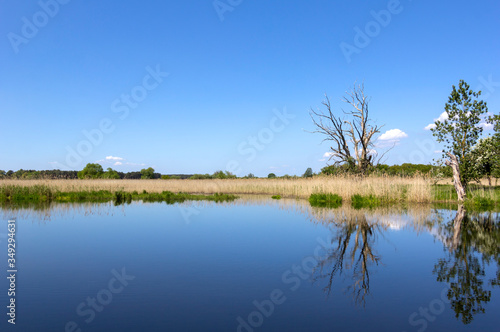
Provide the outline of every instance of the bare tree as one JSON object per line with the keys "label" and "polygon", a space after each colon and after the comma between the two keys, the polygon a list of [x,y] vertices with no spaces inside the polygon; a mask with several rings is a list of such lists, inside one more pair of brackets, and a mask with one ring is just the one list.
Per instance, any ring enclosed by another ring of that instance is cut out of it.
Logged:
{"label": "bare tree", "polygon": [[384,227],[376,223],[369,223],[366,218],[365,213],[361,211],[356,211],[350,215],[346,215],[337,221],[331,221],[338,228],[335,235],[332,239],[332,247],[328,249],[325,257],[319,261],[314,271],[315,276],[313,280],[318,281],[324,278],[328,280],[327,284],[324,290],[329,296],[331,292],[335,277],[345,277],[351,272],[353,283],[347,287],[346,291],[352,292],[353,299],[356,304],[360,304],[364,306],[366,301],[366,296],[370,294],[370,268],[373,264],[378,265],[381,259],[373,249],[376,237],[384,231]]}
{"label": "bare tree", "polygon": [[364,174],[368,168],[374,164],[374,155],[373,150],[375,137],[380,131],[381,127],[370,124],[369,113],[369,98],[365,96],[363,84],[359,85],[354,84],[353,89],[346,92],[343,101],[350,105],[352,109],[348,111],[342,110],[341,116],[336,116],[332,110],[329,98],[325,95],[326,99],[322,103],[326,108],[326,112],[315,111],[311,108],[310,115],[316,128],[312,133],[320,133],[326,136],[325,141],[332,141],[331,152],[330,159],[334,159],[336,164],[348,163],[351,167],[356,167],[360,173]]}

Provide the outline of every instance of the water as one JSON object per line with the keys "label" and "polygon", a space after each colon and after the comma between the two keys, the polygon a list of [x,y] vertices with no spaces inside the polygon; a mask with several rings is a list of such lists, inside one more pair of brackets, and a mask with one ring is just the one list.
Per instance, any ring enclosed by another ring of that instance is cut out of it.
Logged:
{"label": "water", "polygon": [[500,320],[499,262],[500,228],[498,214],[463,214],[456,217],[458,211],[436,210],[428,206],[358,210],[345,206],[335,210],[310,207],[306,201],[243,198],[231,203],[144,204],[137,202],[124,206],[102,205],[54,205],[48,210],[2,210],[2,218],[0,262],[5,275],[7,268],[7,219],[16,217],[16,257],[18,272],[16,276],[16,326],[7,323],[7,279],[0,283],[3,306],[0,325],[2,331],[324,331],[498,331]]}

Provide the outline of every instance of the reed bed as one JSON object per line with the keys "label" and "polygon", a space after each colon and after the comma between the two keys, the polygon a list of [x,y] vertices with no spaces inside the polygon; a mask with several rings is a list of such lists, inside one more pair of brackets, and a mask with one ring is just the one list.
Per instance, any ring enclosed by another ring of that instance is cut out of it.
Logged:
{"label": "reed bed", "polygon": [[89,180],[0,180],[0,186],[46,186],[53,190],[64,192],[94,191],[105,190],[115,193],[120,191],[127,192],[141,192],[145,190],[149,193],[160,193],[164,191],[179,192],[198,194],[212,194],[216,193],[237,194],[279,195],[283,197],[308,199],[311,194],[322,193],[331,193],[339,195],[346,202],[350,202],[353,195],[375,196],[386,202],[407,202],[424,203],[433,201],[432,181],[424,176],[406,177],[369,176],[362,178],[355,176],[319,176],[311,178],[281,179],[233,179],[193,180],[107,180],[103,179]]}

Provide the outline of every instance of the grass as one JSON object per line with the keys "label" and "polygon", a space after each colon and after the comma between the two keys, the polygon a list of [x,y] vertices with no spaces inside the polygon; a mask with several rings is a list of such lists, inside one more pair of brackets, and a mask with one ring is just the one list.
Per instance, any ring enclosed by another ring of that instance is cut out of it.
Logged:
{"label": "grass", "polygon": [[420,176],[410,178],[377,176],[371,176],[363,178],[355,176],[316,176],[312,178],[282,179],[223,179],[201,180],[118,180],[101,179],[95,180],[0,180],[0,186],[11,185],[30,187],[40,185],[47,186],[54,190],[64,192],[93,191],[106,190],[112,193],[119,191],[130,192],[136,191],[140,193],[145,189],[149,193],[162,193],[163,191],[180,192],[195,194],[211,194],[216,193],[237,194],[246,194],[279,195],[284,198],[301,198],[308,199],[311,194],[322,193],[337,193],[345,201],[350,201],[351,196],[357,194],[365,196],[372,195],[398,201],[403,200],[414,202],[430,202],[432,197],[432,182],[427,178]]}
{"label": "grass", "polygon": [[274,195],[270,198],[275,199],[277,199],[278,200],[282,198],[281,195]]}
{"label": "grass", "polygon": [[[483,185],[474,184],[470,184],[467,188],[467,196],[469,201],[480,202],[489,201],[491,205],[500,204],[500,186],[493,186],[491,187]],[[453,185],[443,185],[440,184],[433,186],[433,201],[438,202],[453,202],[457,201],[457,195],[455,189]]]}
{"label": "grass", "polygon": [[341,206],[342,204],[342,197],[336,194],[332,194],[319,193],[315,194],[311,194],[309,198],[309,203],[310,201],[311,206],[318,207],[323,207],[336,208]]}
{"label": "grass", "polygon": [[489,211],[494,209],[495,207],[495,203],[492,199],[487,197],[476,196],[466,200],[466,201],[464,205],[466,209],[470,210],[479,211]]}
{"label": "grass", "polygon": [[356,209],[367,208],[372,208],[377,207],[381,205],[381,200],[378,198],[372,195],[366,196],[357,195],[353,195],[351,199],[351,203],[352,207]]}
{"label": "grass", "polygon": [[54,202],[68,203],[77,202],[108,202],[112,201],[117,205],[126,203],[130,203],[134,200],[140,200],[146,202],[165,202],[169,204],[191,200],[199,201],[204,200],[219,202],[235,200],[237,196],[229,194],[216,193],[209,195],[202,194],[174,193],[168,191],[164,191],[160,193],[149,193],[144,189],[140,194],[138,191],[126,192],[122,190],[113,192],[109,190],[91,190],[69,191],[60,191],[56,188],[44,185],[23,186],[9,184],[11,185],[0,185],[0,202],[2,205],[11,204],[22,206],[29,204],[40,204]]}
{"label": "grass", "polygon": [[169,191],[164,191],[161,193],[150,193],[144,192],[140,194],[133,195],[129,193],[118,192],[114,194],[124,195],[130,200],[141,200],[144,202],[166,202],[167,204],[171,204],[179,202],[189,201],[204,201],[202,200],[218,202],[230,201],[235,200],[237,196],[230,194],[215,193],[211,195],[198,194],[178,193],[173,193]]}
{"label": "grass", "polygon": [[[8,194],[10,201],[90,201],[97,202],[114,200],[118,202],[125,202],[133,200],[156,201],[168,202],[174,199],[169,193],[189,193],[176,196],[176,200],[196,199],[199,194],[205,199],[207,195],[221,193],[231,195],[258,194],[286,198],[301,198],[308,199],[312,194],[333,193],[339,196],[343,202],[351,202],[356,194],[363,197],[373,205],[376,197],[381,204],[394,203],[415,203],[456,202],[457,198],[453,186],[448,184],[434,185],[432,179],[419,175],[411,177],[370,176],[362,178],[350,175],[344,176],[316,176],[312,178],[280,179],[222,179],[200,180],[111,180],[107,179],[87,180],[0,180],[0,201],[5,201]],[[500,187],[489,187],[482,185],[469,185],[468,196],[474,200],[474,205],[485,205],[485,201],[491,201],[496,205],[500,205]],[[220,195],[217,199],[214,195],[213,201],[222,200]],[[356,202],[360,202],[360,198],[355,198]]]}

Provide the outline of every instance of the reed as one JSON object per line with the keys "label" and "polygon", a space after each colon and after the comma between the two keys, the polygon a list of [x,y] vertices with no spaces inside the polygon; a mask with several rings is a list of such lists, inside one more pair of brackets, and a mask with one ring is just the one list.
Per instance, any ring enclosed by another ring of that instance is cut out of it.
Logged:
{"label": "reed", "polygon": [[355,195],[384,197],[388,200],[395,201],[428,202],[432,200],[432,186],[431,181],[423,177],[402,178],[398,177],[374,176],[361,178],[356,176],[319,176],[311,178],[285,179],[229,179],[195,180],[111,180],[104,179],[92,180],[0,180],[0,187],[7,186],[33,187],[40,186],[47,187],[53,190],[63,192],[97,191],[104,190],[112,193],[120,191],[129,192],[145,190],[150,193],[160,193],[164,191],[203,194],[223,193],[232,194],[250,194],[279,195],[283,197],[303,198],[307,199],[311,194],[322,193],[333,193],[339,195],[345,201],[350,201],[351,196]]}
{"label": "reed", "polygon": [[[335,194],[341,197],[343,202],[350,203],[354,194],[366,197],[372,196],[378,198],[381,202],[424,203],[439,201],[456,201],[456,196],[452,185],[434,185],[432,179],[419,175],[413,177],[373,176],[361,177],[350,175],[344,176],[316,176],[312,178],[301,178],[285,179],[281,178],[269,179],[236,179],[182,180],[175,179],[163,180],[114,180],[108,179],[86,180],[0,180],[0,194],[3,188],[23,187],[29,192],[49,189],[53,192],[92,192],[107,191],[113,194],[117,192],[135,192],[160,193],[167,191],[175,193],[206,194],[220,193],[237,195],[252,194],[268,195],[269,196],[278,195],[284,198],[300,198],[307,199],[313,194]],[[498,202],[500,198],[500,189],[479,187],[471,193],[471,197],[479,196]]]}

